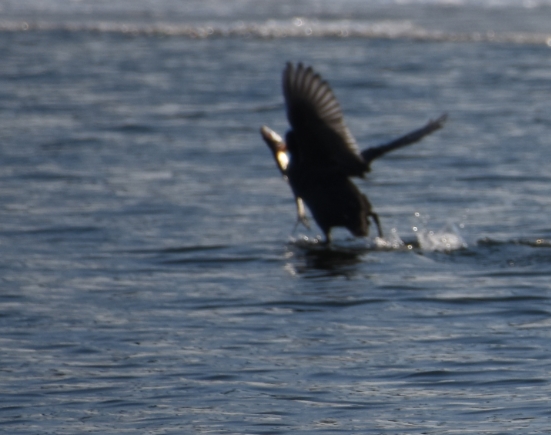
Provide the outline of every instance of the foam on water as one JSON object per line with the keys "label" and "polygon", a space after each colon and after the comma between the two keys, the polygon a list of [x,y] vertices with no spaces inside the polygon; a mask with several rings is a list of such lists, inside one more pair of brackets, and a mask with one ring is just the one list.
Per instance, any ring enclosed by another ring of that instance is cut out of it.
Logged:
{"label": "foam on water", "polygon": [[188,23],[159,22],[147,23],[104,21],[71,22],[23,21],[0,21],[0,32],[43,32],[60,31],[73,33],[84,32],[107,33],[137,36],[174,36],[198,39],[218,37],[272,38],[354,38],[377,39],[410,39],[418,41],[443,42],[500,43],[538,45],[551,45],[551,33],[541,32],[525,32],[507,31],[497,32],[493,30],[466,32],[452,32],[428,29],[406,20],[393,20],[373,21],[344,19],[328,20],[309,19],[302,17],[296,17],[289,19],[270,19],[263,21],[244,21]]}
{"label": "foam on water", "polygon": [[347,0],[335,4],[325,0],[306,0],[302,2],[280,1],[264,1],[260,7],[255,1],[226,2],[218,0],[177,2],[166,0],[152,3],[146,0],[101,2],[52,0],[39,2],[10,0],[0,4],[0,32],[54,31],[108,33],[131,35],[179,36],[199,39],[219,37],[274,38],[321,38],[410,39],[424,41],[484,42],[524,44],[551,44],[551,30],[548,25],[550,0],[517,1],[421,0],[381,0],[374,2]]}

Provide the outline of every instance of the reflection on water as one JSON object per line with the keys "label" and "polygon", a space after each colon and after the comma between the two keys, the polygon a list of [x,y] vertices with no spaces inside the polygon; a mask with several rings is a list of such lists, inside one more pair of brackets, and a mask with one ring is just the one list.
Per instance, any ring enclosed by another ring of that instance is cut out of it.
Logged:
{"label": "reflection on water", "polygon": [[[318,271],[314,275],[317,277],[323,276],[327,277],[338,276],[350,277],[356,273],[355,266],[364,261],[367,250],[348,249],[335,247],[316,246],[316,248],[300,246],[291,246],[294,265],[292,269],[297,273],[307,276],[311,275],[311,272]],[[320,276],[321,270],[323,272]]]}

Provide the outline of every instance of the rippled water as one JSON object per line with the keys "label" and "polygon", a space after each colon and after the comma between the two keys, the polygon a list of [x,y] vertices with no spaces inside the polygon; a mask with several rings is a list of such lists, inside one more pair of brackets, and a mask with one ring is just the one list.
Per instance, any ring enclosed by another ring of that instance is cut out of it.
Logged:
{"label": "rippled water", "polygon": [[[221,31],[242,26],[260,30],[271,19],[287,33],[298,27],[292,4],[271,2],[269,12],[251,11],[242,25],[238,23],[250,2],[242,2],[236,12],[218,8],[197,10],[193,28],[207,29],[205,17],[217,16],[220,32],[198,38],[188,32],[189,22],[170,32],[186,3],[165,2],[158,15],[132,12],[127,2],[73,2],[63,16],[63,1],[42,2],[43,14],[30,2],[5,2],[0,34],[0,356],[0,431],[13,434],[229,433],[509,434],[550,433],[551,246],[549,153],[551,126],[549,99],[551,60],[546,38],[551,11],[544,1],[534,8],[515,9],[510,2],[494,10],[467,5],[452,8],[432,2],[402,6],[379,1],[374,21],[349,15],[363,9],[359,2],[347,1],[341,14],[322,1],[304,21],[318,23],[319,34],[292,37]],[[312,64],[332,85],[341,102],[348,125],[362,147],[381,143],[420,126],[445,111],[450,114],[446,127],[420,143],[377,161],[367,179],[357,181],[380,216],[386,239],[351,240],[345,231],[336,231],[332,248],[318,245],[319,229],[296,228],[293,198],[257,131],[264,123],[283,133],[287,128],[280,88],[280,72],[288,59]],[[427,27],[431,16],[448,17],[450,32],[439,38],[446,22]],[[343,28],[365,32],[344,39],[330,32]]]}

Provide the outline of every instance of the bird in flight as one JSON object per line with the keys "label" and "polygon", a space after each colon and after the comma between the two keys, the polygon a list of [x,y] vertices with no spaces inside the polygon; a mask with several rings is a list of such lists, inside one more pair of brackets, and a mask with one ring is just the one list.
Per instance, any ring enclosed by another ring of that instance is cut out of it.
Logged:
{"label": "bird in flight", "polygon": [[331,243],[331,228],[336,227],[345,227],[356,237],[368,236],[370,217],[377,226],[379,237],[383,237],[380,221],[367,198],[349,178],[362,177],[368,172],[372,161],[391,151],[414,143],[444,126],[446,114],[418,129],[387,143],[360,151],[344,121],[340,105],[328,83],[310,67],[306,67],[301,63],[294,65],[288,62],[282,75],[282,87],[285,100],[287,117],[291,127],[284,139],[268,127],[262,126],[260,132],[271,151],[278,167],[284,177],[289,183],[295,198],[299,222],[309,228],[305,210],[305,204],[325,236],[325,243]]}

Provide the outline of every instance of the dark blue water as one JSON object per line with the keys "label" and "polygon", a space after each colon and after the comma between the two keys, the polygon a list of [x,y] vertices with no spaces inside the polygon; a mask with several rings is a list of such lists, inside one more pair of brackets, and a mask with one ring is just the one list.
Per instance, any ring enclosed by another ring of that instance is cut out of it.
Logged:
{"label": "dark blue water", "polygon": [[[330,4],[312,2],[311,35],[280,36],[303,28],[291,3],[269,2],[264,14],[246,1],[233,11],[209,1],[191,17],[200,24],[173,24],[188,12],[184,3],[164,2],[162,9],[150,10],[148,4],[72,2],[70,7],[53,0],[41,4],[5,2],[0,38],[0,432],[15,434],[188,434],[453,434],[550,434],[551,310],[551,153],[551,58],[547,40],[551,11],[542,1],[533,8],[459,6],[451,8],[430,2],[402,7],[389,1],[372,6],[375,20],[353,15],[364,7],[356,1],[345,2],[342,17]],[[367,179],[356,181],[380,215],[385,239],[350,240],[346,231],[335,231],[335,246],[325,249],[315,242],[320,229],[296,228],[293,198],[257,131],[265,123],[283,134],[287,127],[280,87],[280,72],[287,60],[310,63],[333,85],[349,127],[362,147],[381,143],[418,127],[445,111],[450,114],[446,127],[420,143],[376,161]],[[212,19],[211,37],[197,38],[196,32]],[[432,17],[449,18],[426,28]],[[336,36],[343,29],[356,36]]]}

